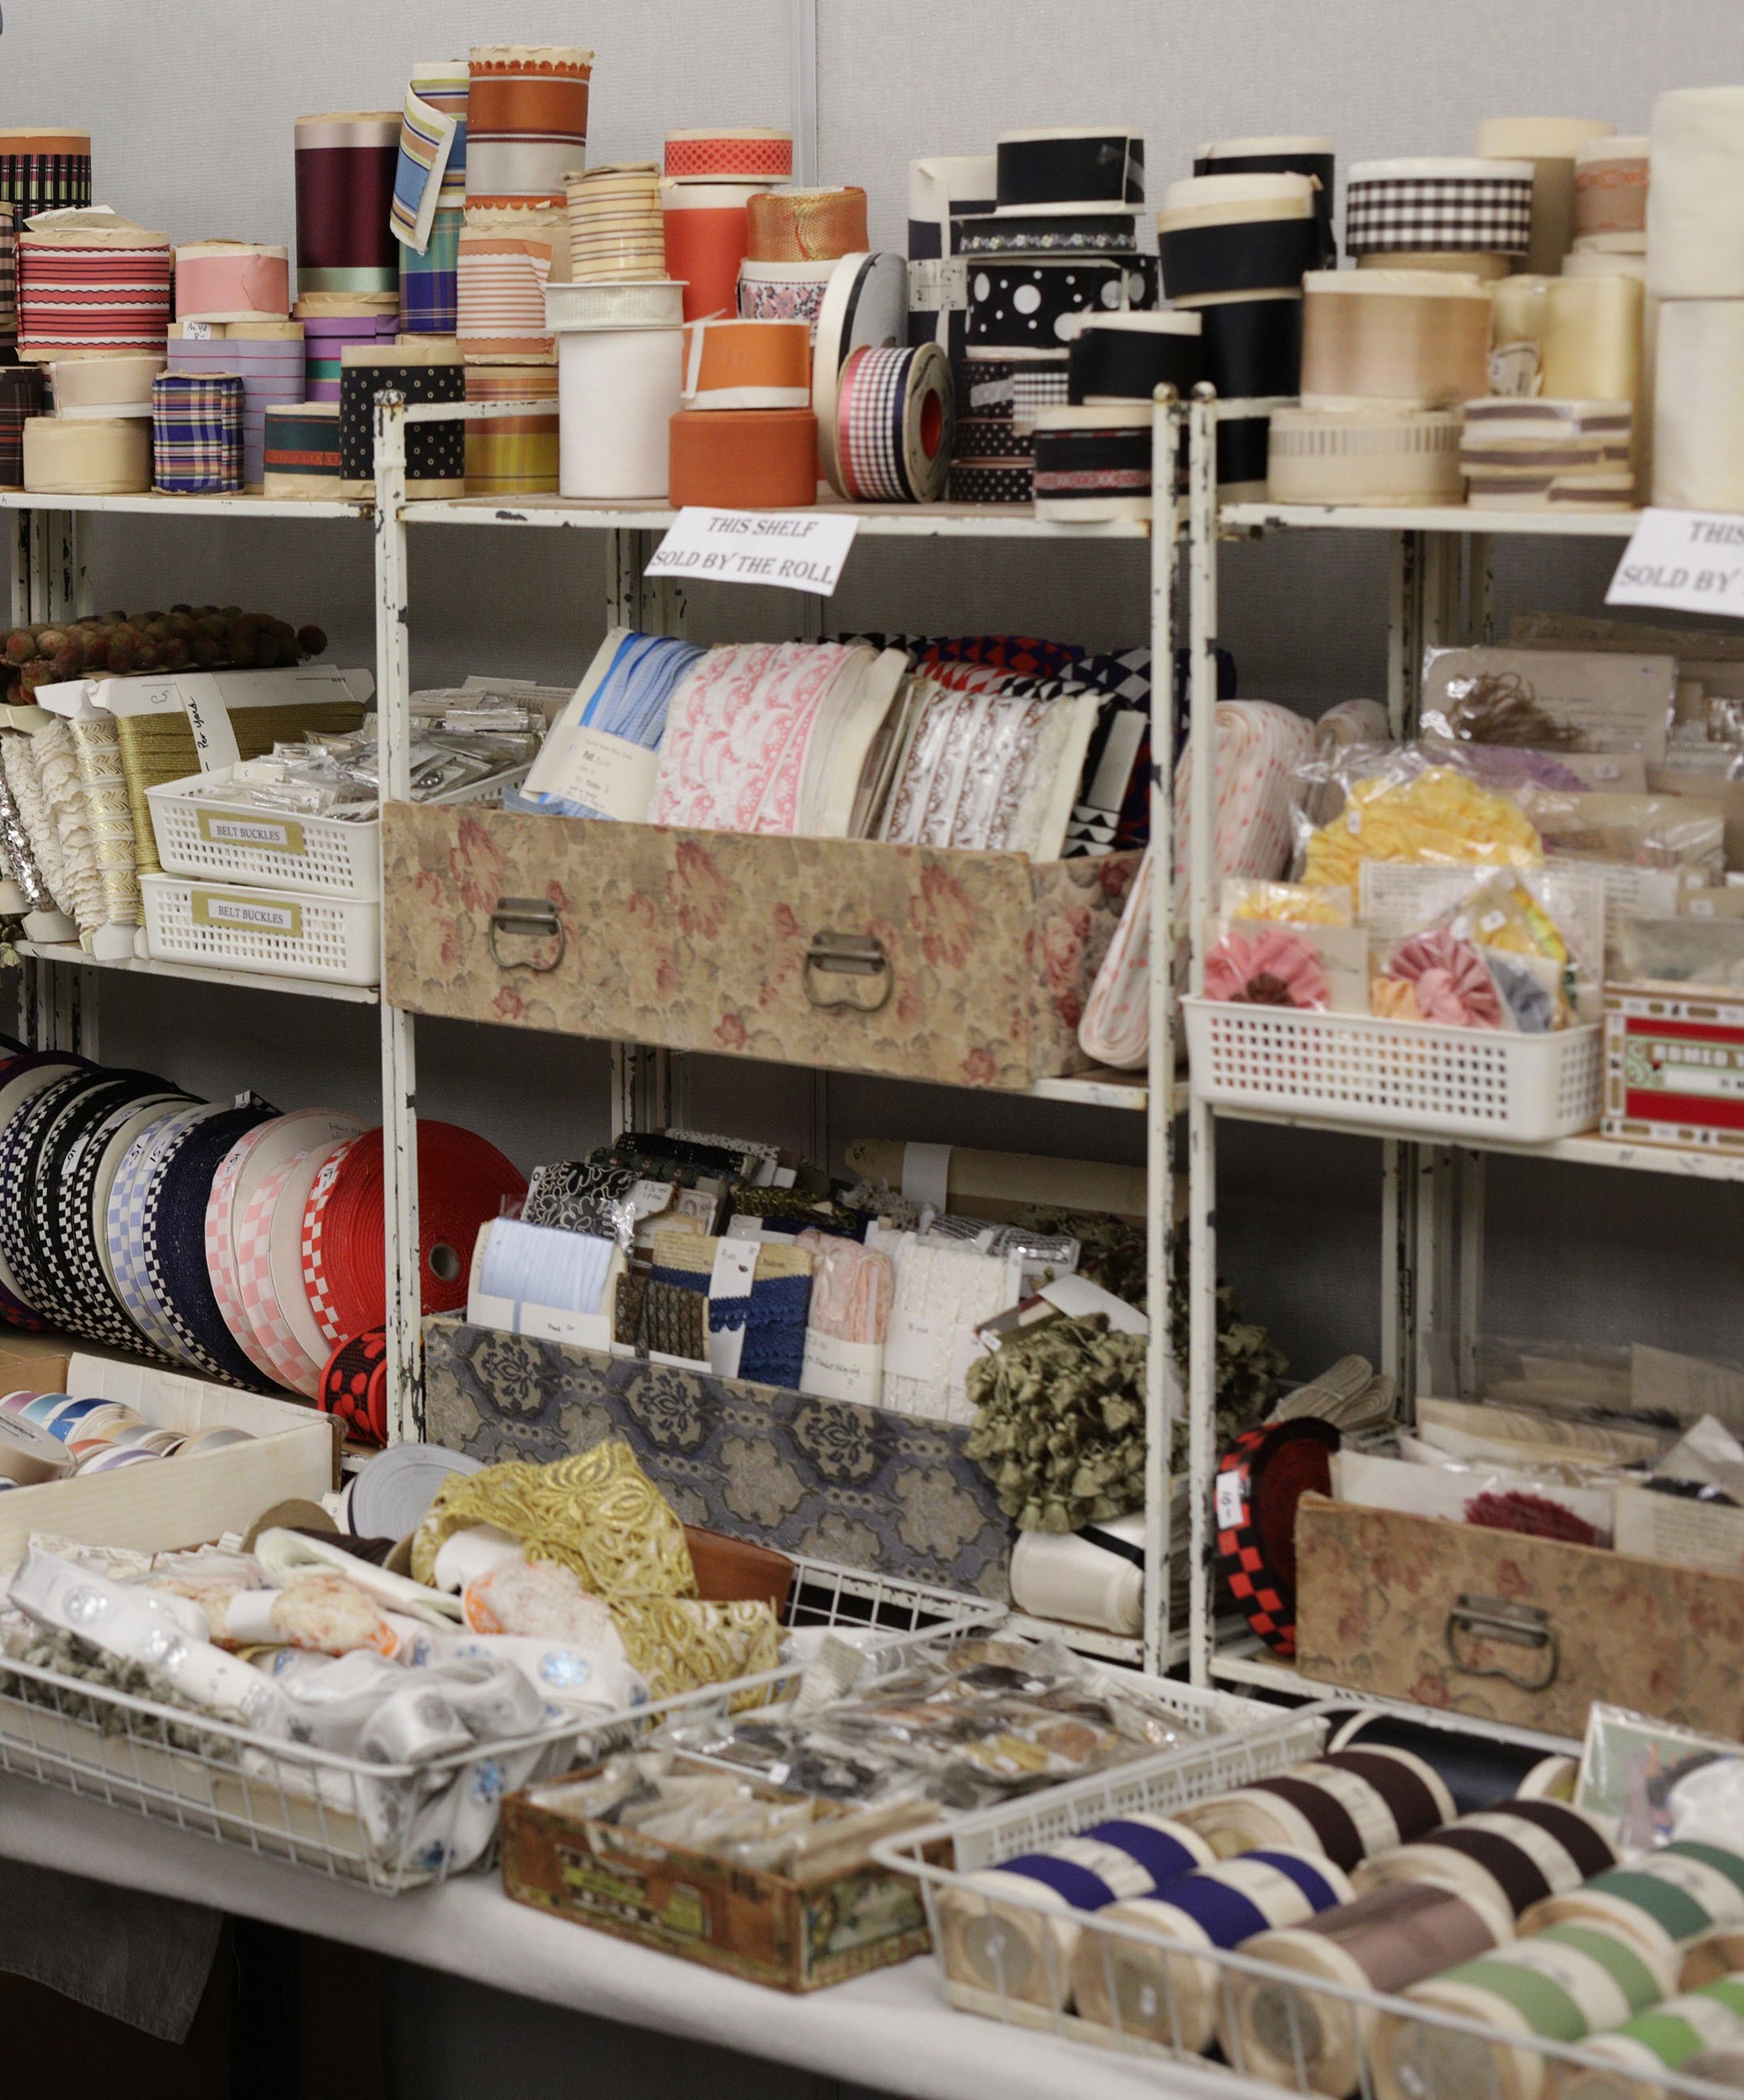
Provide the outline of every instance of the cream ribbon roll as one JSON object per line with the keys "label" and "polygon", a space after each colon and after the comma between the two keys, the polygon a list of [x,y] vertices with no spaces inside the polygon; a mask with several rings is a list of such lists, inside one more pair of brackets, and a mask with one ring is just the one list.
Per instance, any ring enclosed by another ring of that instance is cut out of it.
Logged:
{"label": "cream ribbon roll", "polygon": [[608,164],[570,175],[567,185],[572,278],[575,282],[666,278],[660,171],[654,163]]}
{"label": "cream ribbon roll", "polygon": [[1315,188],[1311,177],[1287,172],[1194,176],[1170,184],[1156,219],[1163,288],[1172,303],[1194,302],[1210,296],[1232,297],[1276,290],[1294,290],[1321,259],[1321,230],[1315,215]]}
{"label": "cream ribbon roll", "polygon": [[790,180],[793,170],[793,138],[789,132],[753,127],[710,126],[669,130],[664,136],[663,173],[667,178],[701,182],[754,183],[760,188]]}
{"label": "cream ribbon roll", "polygon": [[33,417],[23,427],[24,487],[31,492],[52,494],[141,494],[150,488],[152,476],[152,426],[149,420],[131,417],[114,420]]}
{"label": "cream ribbon roll", "polygon": [[1525,254],[1530,245],[1534,169],[1530,161],[1472,157],[1393,159],[1355,164],[1346,178],[1346,247],[1354,257],[1462,252],[1481,255]]}
{"label": "cream ribbon roll", "polygon": [[682,289],[676,282],[642,280],[616,285],[599,283],[555,287],[547,297],[547,322],[557,338],[559,381],[561,493],[571,496],[631,499],[664,497],[669,479],[669,425],[679,406],[683,372]]}
{"label": "cream ribbon roll", "polygon": [[50,367],[55,412],[58,417],[100,417],[141,414],[149,417],[152,405],[152,382],[165,368],[166,358],[159,353],[130,354],[58,361]]}
{"label": "cream ribbon roll", "polygon": [[1744,86],[1674,90],[1659,96],[1653,105],[1651,130],[1651,181],[1647,208],[1649,292],[1662,300],[1744,298]]}
{"label": "cream ribbon roll", "polygon": [[1367,401],[1387,401],[1401,408],[1443,408],[1487,391],[1491,329],[1491,296],[1476,278],[1440,273],[1375,271],[1309,272],[1304,279],[1301,399],[1304,408],[1344,407]]}
{"label": "cream ribbon roll", "polygon": [[289,318],[290,307],[288,249],[283,247],[228,240],[214,240],[185,245],[175,249],[175,304],[178,320],[223,323]]}
{"label": "cream ribbon roll", "polygon": [[1433,507],[1461,503],[1464,496],[1460,447],[1461,416],[1459,411],[1363,407],[1318,409],[1282,406],[1270,413],[1267,495],[1274,502],[1399,507]]}
{"label": "cream ribbon roll", "polygon": [[1533,203],[1526,267],[1533,271],[1556,272],[1571,245],[1575,229],[1576,157],[1583,144],[1615,135],[1615,125],[1592,118],[1485,118],[1478,125],[1475,149],[1481,158],[1530,161],[1534,170]]}
{"label": "cream ribbon roll", "polygon": [[1654,377],[1652,487],[1654,505],[1678,509],[1744,513],[1744,299],[1667,299],[1659,305]]}
{"label": "cream ribbon roll", "polygon": [[753,321],[725,319],[695,322],[684,328],[684,376],[682,407],[687,410],[802,408],[810,405],[811,357],[809,331],[801,321]]}
{"label": "cream ribbon roll", "polygon": [[[1018,1609],[1035,1616],[1131,1636],[1141,1631],[1143,1612],[1143,1518],[1115,1519],[1063,1537],[1029,1531],[1020,1533],[1009,1564],[1012,1594]],[[1209,1846],[1198,1864],[1209,1862]]]}
{"label": "cream ribbon roll", "polygon": [[1607,236],[1639,236],[1645,245],[1649,180],[1650,138],[1643,135],[1593,139],[1581,144],[1575,154],[1574,231],[1576,242]]}
{"label": "cream ribbon roll", "polygon": [[1661,302],[1646,290],[1647,262],[1645,254],[1596,250],[1585,253],[1578,248],[1565,259],[1562,275],[1565,279],[1624,276],[1633,277],[1643,288],[1640,379],[1635,421],[1635,452],[1638,484],[1644,500],[1652,487],[1657,349]]}

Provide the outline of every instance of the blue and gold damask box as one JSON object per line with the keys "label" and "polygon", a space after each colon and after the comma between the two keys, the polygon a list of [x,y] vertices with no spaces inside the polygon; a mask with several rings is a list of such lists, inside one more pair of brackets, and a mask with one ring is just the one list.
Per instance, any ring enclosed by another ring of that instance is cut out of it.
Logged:
{"label": "blue and gold damask box", "polygon": [[1014,1528],[998,1507],[991,1482],[963,1453],[967,1428],[603,1353],[437,1317],[425,1322],[427,1436],[488,1462],[551,1460],[621,1436],[684,1520],[806,1556],[1004,1601]]}

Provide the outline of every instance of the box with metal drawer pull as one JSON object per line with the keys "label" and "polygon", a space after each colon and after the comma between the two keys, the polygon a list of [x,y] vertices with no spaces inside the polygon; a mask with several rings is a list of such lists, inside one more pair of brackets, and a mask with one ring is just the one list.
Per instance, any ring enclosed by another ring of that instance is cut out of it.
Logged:
{"label": "box with metal drawer pull", "polygon": [[410,1011],[670,1047],[1012,1091],[1088,1067],[1076,1026],[1139,862],[1136,854],[1035,863],[1022,854],[690,830],[392,804],[384,810],[385,968],[388,998]]}
{"label": "box with metal drawer pull", "polygon": [[1299,1504],[1296,1524],[1297,1665],[1305,1679],[1578,1737],[1595,1698],[1735,1738],[1744,1734],[1744,1577],[1507,1530],[1339,1502],[1309,1493]]}

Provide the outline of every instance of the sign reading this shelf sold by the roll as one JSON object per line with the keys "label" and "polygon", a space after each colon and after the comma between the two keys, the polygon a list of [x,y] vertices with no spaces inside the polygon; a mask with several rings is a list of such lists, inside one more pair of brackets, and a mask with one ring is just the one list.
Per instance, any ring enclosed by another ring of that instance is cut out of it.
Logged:
{"label": "sign reading this shelf sold by the roll", "polygon": [[1744,618],[1744,515],[1649,508],[1642,514],[1606,594],[1606,603],[1647,606]]}
{"label": "sign reading this shelf sold by the roll", "polygon": [[684,507],[647,566],[646,574],[688,580],[759,585],[808,591],[826,597],[833,593],[857,531],[858,518],[823,512],[752,512]]}

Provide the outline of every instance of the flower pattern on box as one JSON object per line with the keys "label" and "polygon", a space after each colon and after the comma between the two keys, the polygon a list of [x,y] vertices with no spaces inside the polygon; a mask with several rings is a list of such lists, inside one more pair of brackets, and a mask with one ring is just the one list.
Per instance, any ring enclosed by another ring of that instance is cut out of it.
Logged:
{"label": "flower pattern on box", "polygon": [[450,1317],[425,1323],[426,1431],[431,1440],[487,1462],[550,1460],[621,1436],[684,1520],[797,1554],[996,1599],[1007,1598],[1007,1565],[1015,1531],[999,1510],[990,1481],[963,1454],[965,1428],[478,1327]]}

